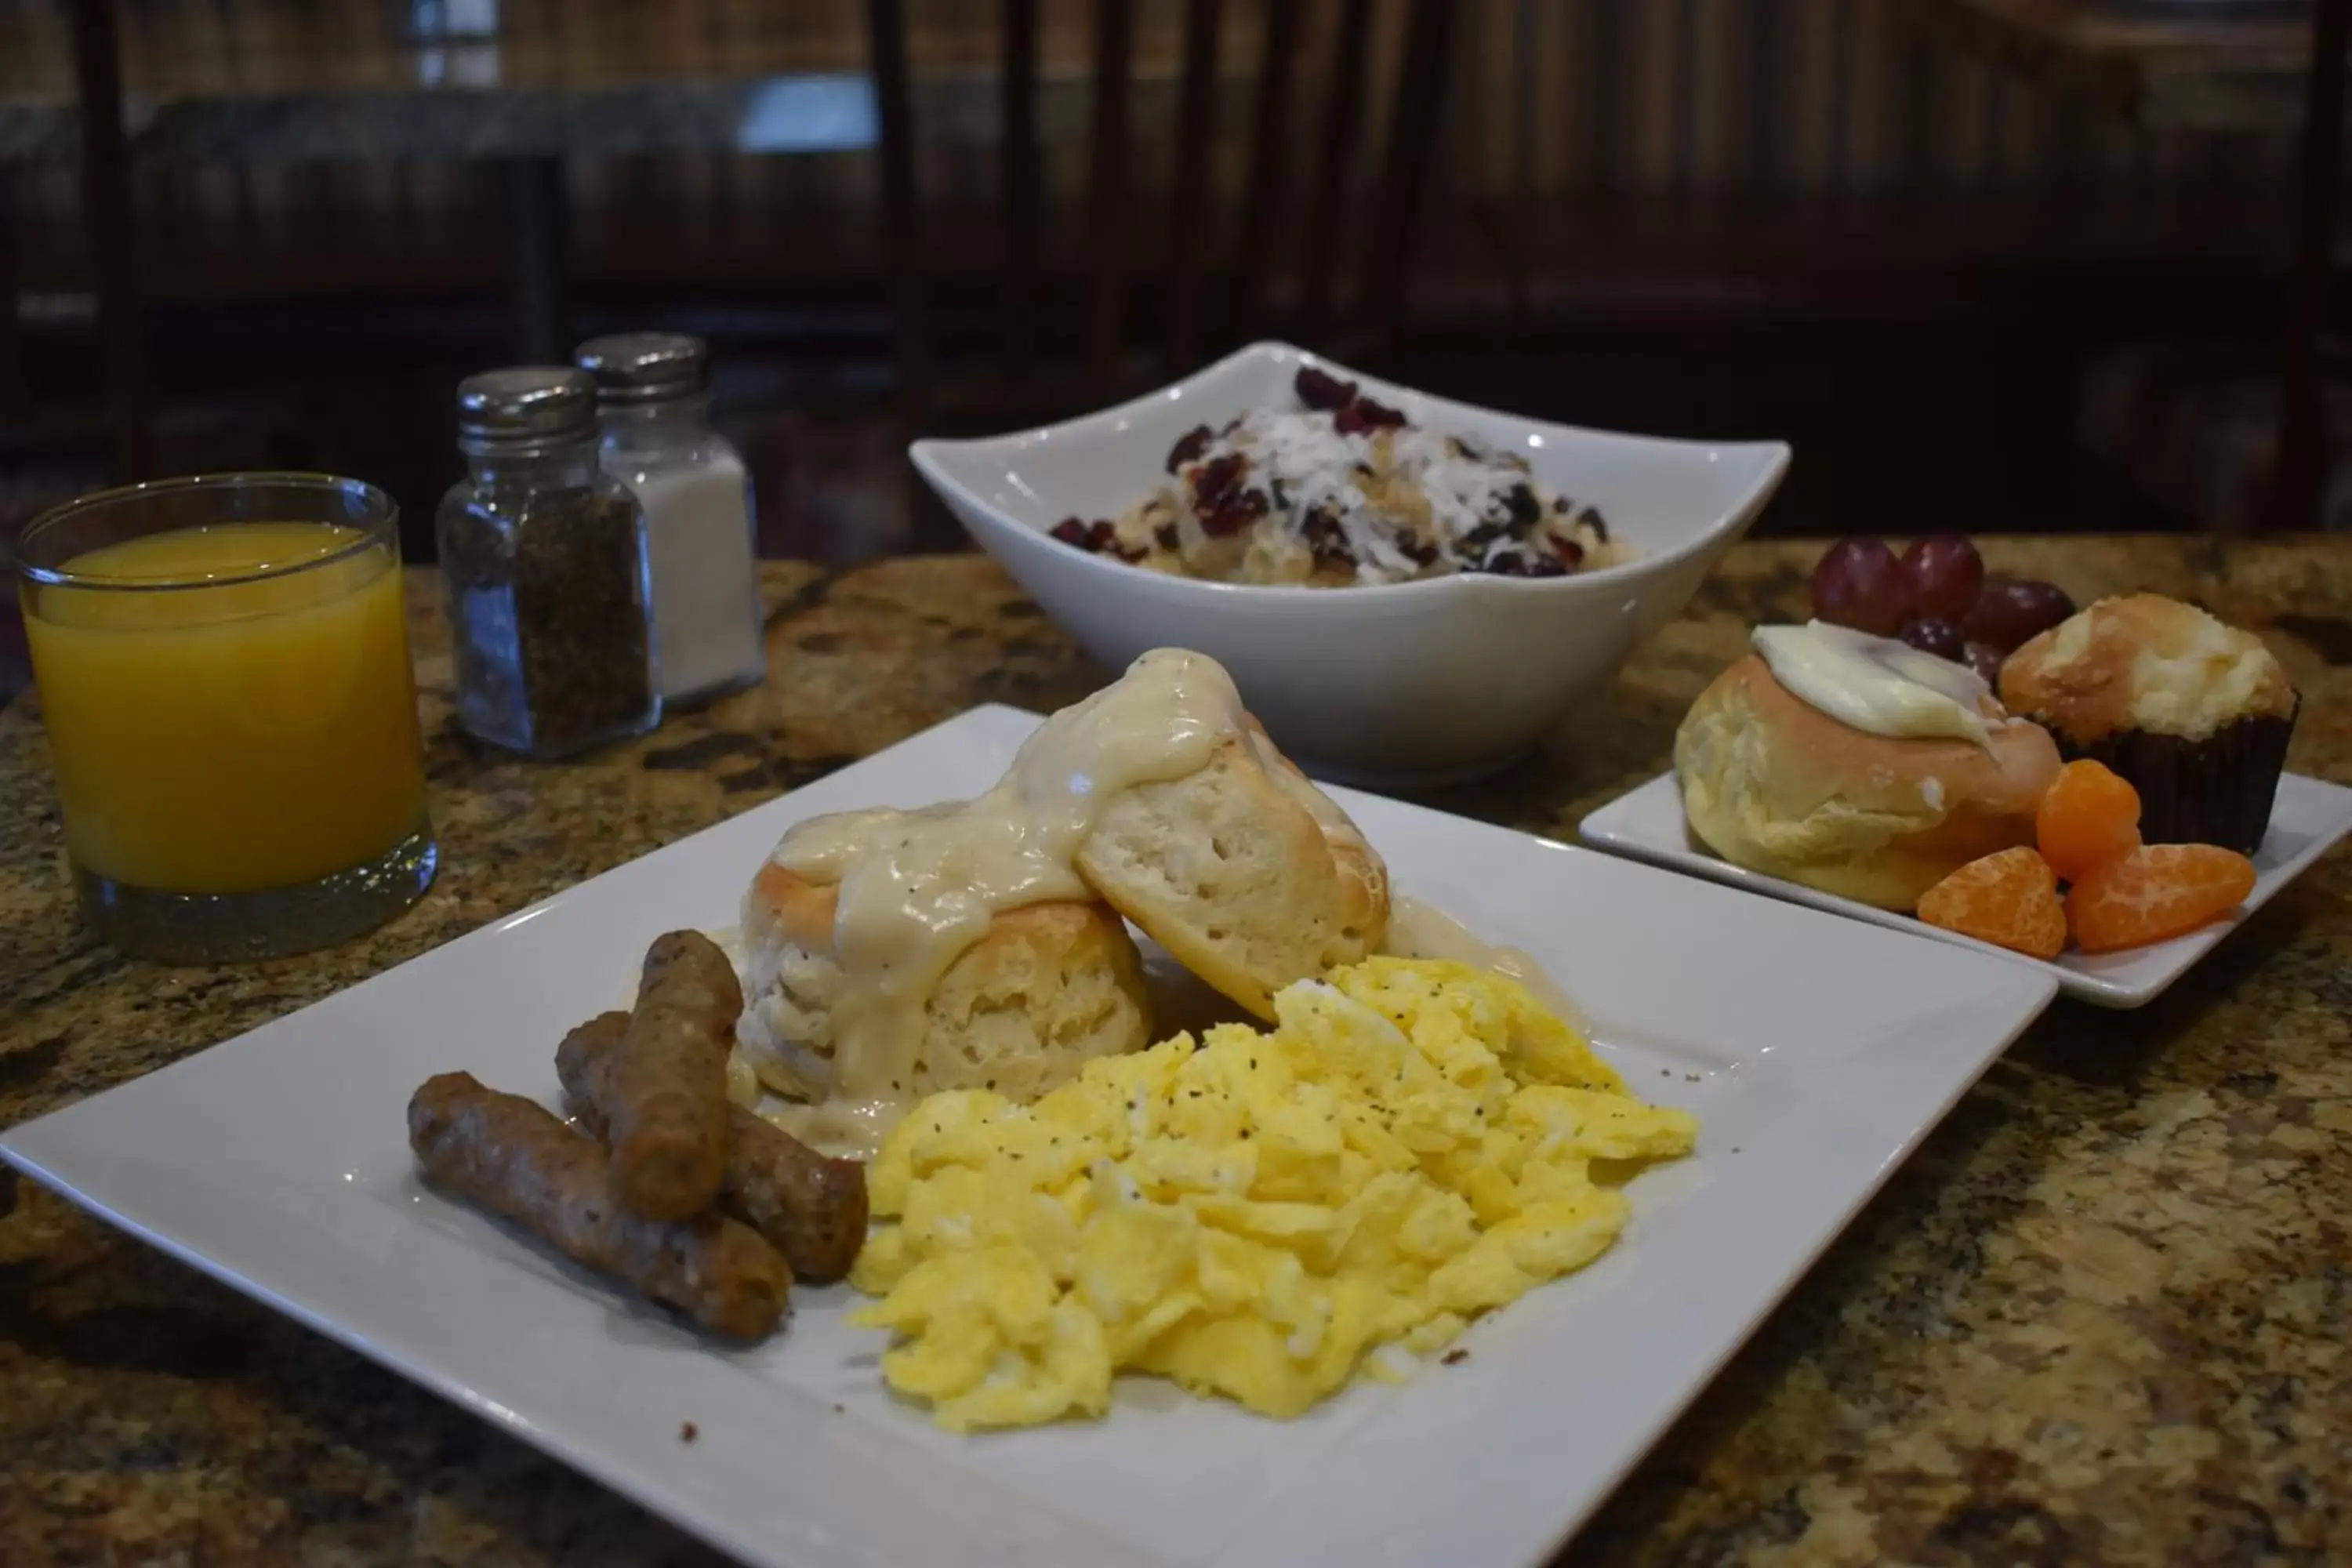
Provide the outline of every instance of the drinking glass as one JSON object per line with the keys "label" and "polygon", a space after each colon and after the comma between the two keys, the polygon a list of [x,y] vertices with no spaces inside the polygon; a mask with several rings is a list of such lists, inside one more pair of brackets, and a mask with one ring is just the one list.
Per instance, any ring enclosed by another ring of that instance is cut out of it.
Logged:
{"label": "drinking glass", "polygon": [[436,871],[403,600],[397,508],[381,489],[356,480],[304,473],[241,473],[172,479],[89,495],[37,519],[16,547],[19,591],[74,881],[88,918],[101,937],[128,953],[192,963],[262,957],[330,944],[372,928],[415,901]]}

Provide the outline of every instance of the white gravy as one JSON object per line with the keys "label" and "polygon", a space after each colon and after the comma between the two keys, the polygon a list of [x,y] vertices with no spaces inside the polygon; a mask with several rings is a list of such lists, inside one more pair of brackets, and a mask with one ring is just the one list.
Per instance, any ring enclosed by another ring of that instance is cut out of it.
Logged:
{"label": "white gravy", "polygon": [[[1154,650],[1137,660],[1121,680],[1051,717],[1023,745],[1003,780],[976,799],[910,810],[878,808],[810,818],[789,830],[770,858],[813,882],[837,887],[832,948],[845,982],[833,1006],[833,1083],[823,1103],[765,1107],[763,1117],[826,1152],[870,1159],[912,1102],[911,1074],[923,1033],[922,1008],[944,973],[1002,911],[1047,901],[1094,900],[1072,862],[1107,801],[1128,788],[1185,777],[1208,763],[1219,745],[1238,734],[1286,795],[1301,804],[1331,841],[1361,844],[1360,834],[1340,808],[1287,764],[1249,718],[1228,673],[1212,658],[1182,650]],[[1442,911],[1402,897],[1394,900],[1385,951],[1398,956],[1456,960],[1517,979],[1545,1005],[1582,1027],[1574,1007],[1528,953],[1489,946]]]}
{"label": "white gravy", "polygon": [[852,1100],[833,1099],[815,1104],[789,1102],[761,1105],[755,1112],[765,1121],[827,1156],[870,1161],[878,1155],[885,1141],[911,1108],[912,1100],[902,1097]]}
{"label": "white gravy", "polygon": [[1590,1038],[1589,1020],[1531,954],[1517,947],[1491,945],[1448,914],[1410,896],[1392,898],[1388,933],[1381,951],[1399,958],[1453,961],[1496,973],[1517,983],[1547,1010]]}
{"label": "white gravy", "polygon": [[1220,744],[1250,730],[1238,693],[1225,669],[1203,655],[1159,649],[1140,657],[1121,680],[1051,717],[1023,746],[1002,781],[977,799],[912,811],[862,811],[811,819],[790,830],[771,858],[814,882],[838,884],[833,949],[847,982],[833,1010],[834,1104],[820,1108],[842,1133],[876,1125],[904,1100],[922,1032],[921,1008],[943,974],[1001,911],[1043,902],[1094,899],[1071,863],[1106,801],[1130,787],[1182,778],[1205,765]]}

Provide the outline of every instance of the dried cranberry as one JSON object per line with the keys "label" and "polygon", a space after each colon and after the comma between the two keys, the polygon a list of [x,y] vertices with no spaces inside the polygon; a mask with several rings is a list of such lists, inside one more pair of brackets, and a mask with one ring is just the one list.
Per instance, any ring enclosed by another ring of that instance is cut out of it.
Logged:
{"label": "dried cranberry", "polygon": [[1201,519],[1203,531],[1212,537],[1225,537],[1240,531],[1267,511],[1267,502],[1264,492],[1252,489],[1229,493],[1221,498],[1215,505],[1203,513]]}
{"label": "dried cranberry", "polygon": [[1417,565],[1427,566],[1437,560],[1440,552],[1436,545],[1411,537],[1399,541],[1399,547],[1402,552]]}
{"label": "dried cranberry", "polygon": [[1073,516],[1065,519],[1054,526],[1050,531],[1053,538],[1065,543],[1083,549],[1088,548],[1087,525],[1078,518]]}
{"label": "dried cranberry", "polygon": [[1502,537],[1504,531],[1503,525],[1496,522],[1484,522],[1472,529],[1463,536],[1461,542],[1465,552],[1473,554],[1483,552],[1487,546]]}
{"label": "dried cranberry", "polygon": [[1246,455],[1236,452],[1223,455],[1200,467],[1191,477],[1196,501],[1202,508],[1213,509],[1237,487],[1248,466]]}
{"label": "dried cranberry", "polygon": [[1312,366],[1303,366],[1295,376],[1295,391],[1300,402],[1309,410],[1338,410],[1351,403],[1357,395],[1357,384],[1341,380]]}
{"label": "dried cranberry", "polygon": [[1514,486],[1506,495],[1505,500],[1511,523],[1517,529],[1530,528],[1542,519],[1540,503],[1530,487],[1523,483]]}
{"label": "dried cranberry", "polygon": [[1097,552],[1117,549],[1118,542],[1114,525],[1107,520],[1097,520],[1087,527],[1085,548]]}
{"label": "dried cranberry", "polygon": [[1401,427],[1406,423],[1402,413],[1360,395],[1335,415],[1335,430],[1340,435],[1349,435],[1383,427]]}
{"label": "dried cranberry", "polygon": [[1330,513],[1320,508],[1307,512],[1302,521],[1301,532],[1314,555],[1319,559],[1349,561],[1353,559],[1341,527]]}
{"label": "dried cranberry", "polygon": [[1481,569],[1492,574],[1528,578],[1553,578],[1568,574],[1570,568],[1560,561],[1549,555],[1529,554],[1520,549],[1496,553]]}
{"label": "dried cranberry", "polygon": [[1178,439],[1170,451],[1167,460],[1167,471],[1172,474],[1184,465],[1195,461],[1203,454],[1214,437],[1209,426],[1204,424],[1195,427]]}

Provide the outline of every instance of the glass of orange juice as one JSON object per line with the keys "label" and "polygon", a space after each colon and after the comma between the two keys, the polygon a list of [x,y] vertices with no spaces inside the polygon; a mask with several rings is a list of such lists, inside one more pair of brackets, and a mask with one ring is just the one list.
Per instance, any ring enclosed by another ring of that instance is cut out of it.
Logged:
{"label": "glass of orange juice", "polygon": [[100,935],[124,952],[183,963],[260,957],[324,945],[366,931],[414,902],[432,879],[437,855],[427,819],[419,725],[404,622],[396,507],[382,490],[358,481],[317,475],[254,472],[167,480],[87,496],[36,520],[16,552],[21,601],[73,874],[84,909]]}

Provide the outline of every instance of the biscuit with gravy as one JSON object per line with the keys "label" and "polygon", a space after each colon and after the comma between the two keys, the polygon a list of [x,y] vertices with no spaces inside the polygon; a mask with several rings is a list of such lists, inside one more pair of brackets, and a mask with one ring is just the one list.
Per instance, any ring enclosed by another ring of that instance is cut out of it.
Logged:
{"label": "biscuit with gravy", "polygon": [[1285,985],[1362,959],[1377,949],[1387,930],[1390,902],[1386,867],[1346,815],[1278,752],[1252,718],[1241,731],[1221,743],[1205,766],[1181,779],[1133,787],[1108,800],[1074,859],[1087,884],[1209,985],[1261,1017],[1273,1017],[1272,996]]}
{"label": "biscuit with gravy", "polygon": [[[1059,900],[998,911],[981,938],[956,957],[920,1006],[920,1041],[911,1055],[908,1081],[892,1092],[910,1098],[950,1089],[992,1089],[1025,1103],[1074,1077],[1087,1059],[1141,1048],[1150,1041],[1150,1011],[1139,955],[1119,915],[1103,904]],[[822,1101],[834,1092],[835,1009],[847,984],[834,950],[836,887],[772,861],[762,866],[743,904],[746,1009],[738,1026],[738,1045],[764,1086],[794,1098]]]}

